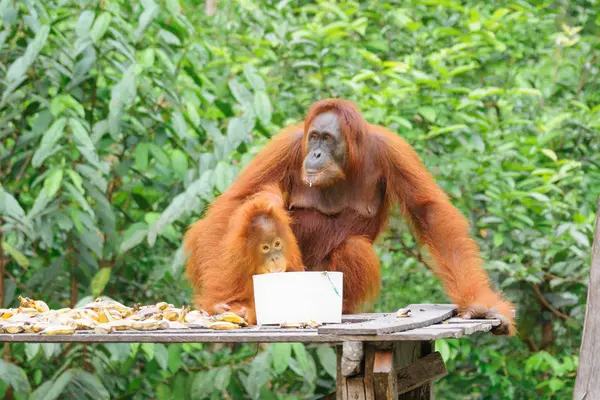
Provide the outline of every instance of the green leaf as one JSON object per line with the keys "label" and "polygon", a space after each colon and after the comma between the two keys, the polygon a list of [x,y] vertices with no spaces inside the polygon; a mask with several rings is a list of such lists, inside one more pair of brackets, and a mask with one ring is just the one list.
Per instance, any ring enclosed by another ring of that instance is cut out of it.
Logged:
{"label": "green leaf", "polygon": [[215,377],[217,373],[217,370],[214,369],[206,371],[202,371],[196,374],[193,381],[191,389],[191,393],[190,397],[193,399],[199,399],[204,398],[212,394],[214,390],[215,381]]}
{"label": "green leaf", "polygon": [[66,171],[74,185],[81,194],[85,193],[85,189],[83,187],[83,180],[80,174],[77,172],[71,169],[67,169]]}
{"label": "green leaf", "polygon": [[96,19],[89,33],[90,37],[95,44],[98,44],[99,40],[104,36],[110,25],[111,21],[111,14],[107,12],[102,12]]}
{"label": "green leaf", "polygon": [[514,89],[510,91],[511,94],[515,94],[532,95],[540,97],[542,97],[542,93],[539,90],[531,88],[517,88],[519,89]]}
{"label": "green leaf", "polygon": [[549,149],[541,149],[541,152],[547,156],[547,157],[556,162],[558,159],[557,155],[556,154],[553,150]]}
{"label": "green leaf", "polygon": [[180,179],[183,179],[188,169],[188,160],[186,155],[182,150],[176,149],[171,152],[171,161],[173,169]]}
{"label": "green leaf", "polygon": [[495,87],[492,87],[488,88],[483,88],[474,90],[470,93],[469,98],[472,99],[476,100],[485,97],[504,93],[504,90],[500,88]]}
{"label": "green leaf", "polygon": [[166,3],[167,8],[170,13],[175,15],[178,14],[179,14],[180,10],[181,6],[180,8],[179,0],[167,0]]}
{"label": "green leaf", "polygon": [[155,353],[155,357],[154,357],[158,364],[161,369],[165,370],[168,368],[168,364],[169,356],[168,351],[165,345],[161,343],[156,343],[155,347],[156,351]]}
{"label": "green leaf", "polygon": [[[35,60],[47,41],[50,30],[50,26],[48,25],[41,26],[33,40],[28,45],[24,54],[16,59],[11,65],[6,72],[5,79],[9,83],[21,80],[25,75]],[[3,96],[3,102],[10,93],[6,92]]]}
{"label": "green leaf", "polygon": [[119,254],[122,254],[142,243],[146,236],[148,232],[148,227],[145,223],[140,222],[131,224],[123,236],[123,240],[120,246]]}
{"label": "green leaf", "polygon": [[28,361],[31,361],[38,355],[41,348],[40,343],[25,343],[25,353]]}
{"label": "green leaf", "polygon": [[188,117],[194,126],[197,127],[201,125],[201,119],[198,113],[196,106],[190,102],[189,101],[186,105],[186,112]]}
{"label": "green leaf", "polygon": [[316,351],[318,357],[321,364],[326,372],[333,378],[335,378],[337,373],[337,359],[335,350],[332,347],[325,345],[318,347]]}
{"label": "green leaf", "polygon": [[39,387],[31,394],[30,399],[33,400],[54,400],[58,398],[63,392],[67,386],[72,380],[74,376],[73,370],[67,370],[60,375],[56,380],[52,381],[48,381],[43,384]]}
{"label": "green leaf", "polygon": [[67,110],[72,110],[81,118],[85,118],[85,111],[82,105],[74,98],[69,94],[63,94],[53,98],[51,103],[50,108],[52,115],[56,117],[62,115]]}
{"label": "green leaf", "polygon": [[443,340],[436,341],[435,346],[435,350],[439,352],[445,362],[448,362],[450,359],[450,348],[447,342],[447,341]]}
{"label": "green leaf", "polygon": [[306,351],[304,344],[300,343],[292,343],[292,348],[296,359],[300,364],[300,366],[304,369],[308,369],[309,367],[308,354]]}
{"label": "green leaf", "polygon": [[144,10],[141,14],[138,23],[138,27],[133,34],[135,42],[139,42],[150,25],[154,19],[160,11],[160,7],[152,0],[146,0],[142,2]]}
{"label": "green leaf", "polygon": [[89,10],[85,10],[81,12],[81,13],[78,19],[77,24],[75,29],[77,34],[80,38],[85,38],[89,36],[92,25],[94,21],[95,15],[94,11]]}
{"label": "green leaf", "polygon": [[110,279],[112,269],[107,267],[103,267],[105,268],[100,268],[93,278],[90,284],[92,294],[93,298],[99,296],[104,290],[106,286]]}
{"label": "green leaf", "polygon": [[136,95],[136,79],[135,64],[131,64],[124,72],[122,77],[118,84],[113,87],[111,91],[111,99],[109,105],[109,112],[108,121],[109,131],[114,140],[119,139],[121,120],[124,110],[128,109],[134,102]]}
{"label": "green leaf", "polygon": [[215,381],[214,383],[216,388],[222,392],[226,390],[230,383],[232,374],[231,370],[232,369],[228,367],[224,367],[220,369],[219,370],[215,377]]}
{"label": "green leaf", "polygon": [[260,92],[266,92],[266,86],[264,81],[254,66],[250,63],[246,63],[243,70],[245,78],[250,84],[255,91]]}
{"label": "green leaf", "polygon": [[148,167],[149,149],[149,145],[143,142],[142,143],[138,143],[134,151],[134,155],[135,159],[134,163],[136,168],[142,171],[146,170]]}
{"label": "green leaf", "polygon": [[222,161],[217,164],[214,173],[215,181],[215,185],[218,190],[222,193],[226,191],[226,190],[233,181],[233,173],[231,168],[228,163]]}
{"label": "green leaf", "polygon": [[431,123],[435,122],[436,117],[436,113],[434,109],[430,107],[420,107],[417,111],[421,116]]}
{"label": "green leaf", "polygon": [[582,233],[575,229],[571,229],[570,232],[571,237],[581,246],[586,248],[590,247],[590,241],[588,237]]}
{"label": "green leaf", "polygon": [[54,150],[54,146],[63,135],[67,122],[67,118],[58,118],[50,127],[43,136],[40,145],[34,154],[32,160],[32,166],[36,168],[40,167],[46,158],[51,155]]}
{"label": "green leaf", "polygon": [[528,196],[545,203],[548,203],[550,200],[551,199],[547,196],[541,193],[533,192],[529,193],[528,192]]}
{"label": "green leaf", "polygon": [[245,86],[238,82],[238,80],[234,78],[229,81],[229,88],[231,92],[237,101],[242,105],[251,107],[253,102],[253,97],[249,90]]}
{"label": "green leaf", "polygon": [[227,139],[234,149],[238,147],[241,143],[247,140],[250,132],[245,123],[243,119],[238,117],[233,117],[230,121],[228,125],[227,134]]}
{"label": "green leaf", "polygon": [[17,264],[21,267],[25,269],[29,267],[30,263],[26,256],[7,242],[1,241],[1,245],[5,253],[12,257]]}
{"label": "green leaf", "polygon": [[0,186],[0,213],[8,216],[17,220],[21,220],[26,219],[25,212],[13,195],[7,192]]}
{"label": "green leaf", "polygon": [[63,178],[64,171],[61,169],[54,169],[46,178],[44,182],[44,189],[48,198],[53,198],[56,194],[60,188]]}
{"label": "green leaf", "polygon": [[182,350],[180,345],[176,344],[172,344],[168,346],[168,368],[171,373],[174,374],[178,371],[182,364],[181,354]]}
{"label": "green leaf", "polygon": [[251,364],[247,380],[245,386],[248,393],[252,399],[259,399],[261,389],[268,381],[270,370],[269,366],[271,362],[269,352],[262,352],[255,357]]}
{"label": "green leaf", "polygon": [[271,120],[272,112],[272,108],[271,103],[266,93],[261,91],[262,92],[256,92],[254,96],[254,107],[256,114],[263,125],[268,126]]}
{"label": "green leaf", "polygon": [[60,351],[60,344],[56,343],[42,343],[41,346],[45,356],[46,360],[49,360]]}
{"label": "green leaf", "polygon": [[150,151],[156,160],[161,164],[167,166],[171,163],[167,155],[162,148],[153,143],[147,143],[147,145]]}
{"label": "green leaf", "polygon": [[148,361],[149,361],[153,360],[155,356],[156,348],[154,343],[142,343],[141,346],[142,350],[145,354]]}
{"label": "green leaf", "polygon": [[279,375],[281,375],[288,368],[289,362],[292,356],[292,345],[289,343],[275,343],[270,345],[270,349],[272,358],[273,366],[274,371]]}
{"label": "green leaf", "polygon": [[75,140],[79,145],[89,149],[94,150],[95,147],[87,130],[79,120],[75,118],[69,118],[69,124],[71,128],[72,133]]}
{"label": "green leaf", "polygon": [[30,394],[31,388],[27,376],[23,370],[17,366],[0,359],[0,379],[8,385],[14,388],[16,392],[22,395]]}
{"label": "green leaf", "polygon": [[85,393],[87,398],[99,399],[110,399],[110,394],[101,382],[98,376],[94,375],[82,370],[76,369],[74,372],[73,382],[79,389]]}

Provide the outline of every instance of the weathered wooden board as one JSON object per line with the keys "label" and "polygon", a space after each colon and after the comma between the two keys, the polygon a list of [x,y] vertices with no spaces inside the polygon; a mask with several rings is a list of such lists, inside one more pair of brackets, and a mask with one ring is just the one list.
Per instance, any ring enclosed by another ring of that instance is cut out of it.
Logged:
{"label": "weathered wooden board", "polygon": [[[144,342],[171,343],[229,343],[314,342],[339,344],[347,341],[368,342],[415,341],[428,341],[445,338],[455,338],[481,331],[489,331],[496,320],[465,320],[453,318],[447,319],[453,323],[439,323],[432,325],[433,321],[442,319],[453,312],[454,306],[411,305],[411,309],[415,310],[411,317],[397,319],[400,324],[421,313],[430,315],[429,313],[416,310],[434,307],[438,316],[431,319],[423,318],[416,318],[410,321],[412,325],[396,327],[397,320],[388,321],[386,326],[381,326],[378,322],[375,334],[366,334],[356,329],[344,330],[335,329],[332,333],[322,333],[323,329],[311,329],[281,328],[273,326],[250,327],[228,331],[218,331],[207,329],[200,329],[145,331],[121,331],[108,334],[99,334],[88,331],[78,331],[72,335],[47,336],[38,334],[0,334],[0,343],[20,342],[47,343],[140,343]],[[365,330],[373,330],[372,324],[376,320],[364,322],[369,315],[362,315],[354,320],[364,321],[359,323],[341,324],[355,326],[366,326]],[[383,317],[379,314],[370,314],[387,320],[397,315],[394,313]],[[337,325],[326,325],[320,328],[326,328]],[[420,328],[410,329],[410,326],[420,326]]]}
{"label": "weathered wooden board", "polygon": [[0,343],[18,342],[23,343],[111,343],[245,343],[276,343],[311,342],[340,344],[346,341],[383,342],[406,341],[428,341],[449,338],[457,338],[465,336],[465,330],[458,328],[446,328],[434,329],[421,328],[413,330],[395,333],[369,336],[365,335],[346,335],[318,334],[315,330],[310,331],[281,333],[245,332],[241,330],[235,331],[189,332],[184,333],[180,331],[168,334],[152,332],[136,332],[135,334],[127,332],[117,332],[109,334],[87,334],[79,333],[72,335],[60,335],[50,336],[35,334],[0,334]]}
{"label": "weathered wooden board", "polygon": [[500,325],[501,321],[498,319],[466,319],[455,317],[451,318],[447,320],[442,322],[441,324],[459,324],[482,323],[487,323],[493,325],[491,326],[496,326]]}
{"label": "weathered wooden board", "polygon": [[358,314],[350,314],[342,315],[342,323],[354,323],[367,321],[379,318],[386,317],[392,313],[360,313]]}
{"label": "weathered wooden board", "polygon": [[366,400],[367,396],[366,397],[365,385],[363,377],[359,375],[359,377],[346,378],[347,396],[347,400]]}
{"label": "weathered wooden board", "polygon": [[447,375],[448,372],[439,351],[431,354],[426,355],[398,371],[396,380],[397,394],[401,395]]}
{"label": "weathered wooden board", "polygon": [[488,323],[482,322],[473,322],[475,323],[438,324],[425,327],[420,329],[438,330],[455,329],[460,329],[463,331],[463,335],[468,335],[472,334],[476,332],[482,332],[491,331],[492,325]]}
{"label": "weathered wooden board", "polygon": [[325,325],[318,328],[319,334],[336,334],[365,335],[379,335],[388,333],[401,332],[426,326],[438,323],[453,316],[456,311],[456,305],[422,304],[414,304],[403,308],[411,311],[410,316],[402,318],[396,317],[396,313],[380,318],[358,323],[348,323]]}

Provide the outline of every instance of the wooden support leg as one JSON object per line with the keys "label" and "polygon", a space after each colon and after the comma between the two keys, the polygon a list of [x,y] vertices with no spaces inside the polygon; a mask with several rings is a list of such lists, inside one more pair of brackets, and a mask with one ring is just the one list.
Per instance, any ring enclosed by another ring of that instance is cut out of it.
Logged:
{"label": "wooden support leg", "polygon": [[[423,357],[433,353],[434,349],[434,342],[420,341],[407,341],[405,342],[398,342],[395,347],[395,365],[397,370],[407,367]],[[402,387],[398,387],[398,390],[403,393],[399,395],[398,399],[403,400],[434,400],[434,393],[433,380],[424,385],[408,391],[404,392]]]}
{"label": "wooden support leg", "polygon": [[341,346],[337,346],[337,370],[336,393],[336,398],[342,400],[372,400],[372,396],[367,398],[367,389],[365,385],[365,381],[364,374],[359,374],[365,369],[363,342],[347,342]]}
{"label": "wooden support leg", "polygon": [[[337,377],[335,398],[342,400],[434,400],[433,381],[448,374],[440,354],[434,351],[434,342],[408,341],[406,342],[388,343],[373,342],[363,343],[359,346],[337,346]],[[348,359],[353,368],[343,368],[348,366]],[[357,354],[361,354],[362,359],[359,360]],[[360,347],[360,353],[355,352]]]}

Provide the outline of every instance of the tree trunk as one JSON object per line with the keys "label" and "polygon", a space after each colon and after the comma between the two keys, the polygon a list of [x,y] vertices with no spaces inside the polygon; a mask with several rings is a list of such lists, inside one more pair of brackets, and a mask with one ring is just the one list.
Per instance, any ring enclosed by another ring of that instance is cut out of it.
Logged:
{"label": "tree trunk", "polygon": [[600,357],[600,199],[599,199],[591,261],[590,276],[584,327],[582,336],[582,340],[578,370],[575,386],[573,400],[583,400],[600,399]]}

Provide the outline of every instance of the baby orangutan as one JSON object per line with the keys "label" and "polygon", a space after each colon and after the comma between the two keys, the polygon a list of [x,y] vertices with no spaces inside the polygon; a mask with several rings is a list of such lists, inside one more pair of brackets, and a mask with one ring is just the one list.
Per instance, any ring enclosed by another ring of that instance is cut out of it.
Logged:
{"label": "baby orangutan", "polygon": [[[214,257],[211,263],[196,263],[191,265],[201,265],[202,269],[188,270],[188,274],[198,283],[193,287],[198,290],[195,299],[195,306],[212,314],[218,314],[227,311],[232,311],[246,319],[249,324],[256,324],[253,283],[252,276],[258,274],[292,271],[304,271],[300,251],[290,226],[289,216],[283,206],[283,200],[276,187],[268,186],[243,203],[227,221],[228,225],[227,233],[222,242],[217,243],[218,252],[203,255],[207,257]],[[208,228],[194,225],[188,234],[193,237],[197,229]]]}

